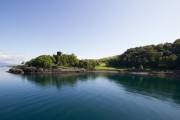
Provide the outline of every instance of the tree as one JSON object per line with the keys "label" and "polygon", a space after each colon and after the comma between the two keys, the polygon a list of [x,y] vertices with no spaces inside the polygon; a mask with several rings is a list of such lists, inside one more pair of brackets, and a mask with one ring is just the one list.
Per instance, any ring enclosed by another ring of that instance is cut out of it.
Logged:
{"label": "tree", "polygon": [[144,69],[143,65],[141,65],[140,64],[139,69],[143,70],[141,69]]}
{"label": "tree", "polygon": [[79,66],[79,68],[83,68],[91,70],[94,70],[96,65],[99,63],[93,60],[79,60],[78,68]]}
{"label": "tree", "polygon": [[57,52],[57,55],[53,55],[54,59],[56,60],[55,63],[60,66],[74,67],[77,66],[79,60],[78,60],[77,56],[76,56],[73,54],[67,55],[69,54],[64,54],[61,52]]}
{"label": "tree", "polygon": [[172,44],[173,43],[169,43],[154,45],[148,45],[143,47],[139,47],[131,48],[126,51],[121,55],[118,56],[120,56],[117,60],[117,58],[110,59],[107,63],[108,66],[117,67],[127,67],[131,68],[134,67],[139,68],[140,64],[141,65],[145,68],[158,69],[178,69],[180,68],[179,63],[180,57],[180,39],[178,39]]}
{"label": "tree", "polygon": [[48,68],[52,67],[52,66],[55,61],[55,60],[52,56],[48,55],[42,55],[38,57],[27,62],[25,63],[29,66],[32,66],[40,68]]}
{"label": "tree", "polygon": [[176,54],[180,54],[180,39],[178,39],[173,43],[172,48],[174,53]]}

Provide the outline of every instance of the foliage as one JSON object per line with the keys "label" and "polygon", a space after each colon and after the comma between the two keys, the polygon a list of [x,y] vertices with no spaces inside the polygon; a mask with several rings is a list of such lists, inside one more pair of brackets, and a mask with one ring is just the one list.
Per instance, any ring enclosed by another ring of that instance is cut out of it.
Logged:
{"label": "foliage", "polygon": [[26,62],[25,65],[25,66],[30,67],[46,68],[50,68],[52,67],[54,68],[67,69],[71,67],[75,67],[89,69],[91,70],[96,68],[94,67],[99,64],[99,62],[95,60],[87,60],[89,59],[83,60],[78,60],[77,56],[76,56],[73,54],[67,55],[69,54],[64,54],[61,52],[57,52],[57,55],[49,56],[51,55],[43,55],[31,60]]}
{"label": "foliage", "polygon": [[103,63],[107,64],[107,61],[115,59],[119,57],[119,55],[114,56],[110,57],[109,57],[97,59],[95,60],[98,61],[99,63]]}
{"label": "foliage", "polygon": [[78,68],[79,66],[79,68],[83,68],[93,70],[95,69],[96,65],[98,65],[98,62],[94,60],[89,60],[85,59],[87,60],[79,60]]}
{"label": "foliage", "polygon": [[27,62],[26,63],[27,66],[32,66],[40,68],[48,68],[52,67],[52,66],[55,61],[55,60],[52,56],[48,55],[42,55],[38,57]]}
{"label": "foliage", "polygon": [[[135,68],[144,69],[180,69],[180,39],[178,39],[173,43],[169,43],[154,45],[150,45],[142,47],[131,48],[126,51],[121,55],[94,60],[92,59],[79,60],[74,54],[67,55],[69,54],[64,54],[61,52],[57,52],[57,55],[49,56],[51,55],[43,55],[31,60],[26,62],[25,65],[23,62],[22,67],[34,67],[51,68],[49,67],[58,68],[66,68],[75,67],[88,69],[92,70],[97,69],[109,69],[124,68],[128,68],[137,69]],[[103,62],[106,66],[100,66]]]}
{"label": "foliage", "polygon": [[142,47],[131,48],[124,52],[123,54],[116,58],[112,59],[110,59],[107,63],[108,66],[119,67],[134,67],[139,68],[143,66],[143,70],[144,68],[159,69],[180,69],[180,39],[178,39],[172,44],[173,43],[168,43],[156,45],[150,45]]}
{"label": "foliage", "polygon": [[141,65],[140,64],[139,69],[143,70],[141,69],[143,69],[145,68]]}
{"label": "foliage", "polygon": [[64,54],[61,52],[57,52],[57,55],[53,55],[54,59],[55,57],[56,62],[55,63],[60,66],[66,66],[70,67],[73,66],[73,67],[77,66],[78,62],[77,56],[73,55],[75,54],[69,54],[71,55]]}

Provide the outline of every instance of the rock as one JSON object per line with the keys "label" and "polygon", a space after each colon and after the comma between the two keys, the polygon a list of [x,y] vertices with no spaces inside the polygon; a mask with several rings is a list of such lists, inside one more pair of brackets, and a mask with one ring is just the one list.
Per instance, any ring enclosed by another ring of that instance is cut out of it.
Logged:
{"label": "rock", "polygon": [[27,67],[22,70],[26,73],[35,73],[36,69],[35,67]]}
{"label": "rock", "polygon": [[21,69],[16,68],[12,68],[8,71],[11,73],[18,74],[23,74],[25,72]]}
{"label": "rock", "polygon": [[86,72],[86,70],[82,68],[83,69],[67,69],[53,68],[40,68],[30,67],[26,67],[22,69],[21,69],[14,67],[10,69],[9,72],[12,73],[17,74],[30,73],[34,73],[32,74],[37,73],[82,73]]}
{"label": "rock", "polygon": [[35,72],[44,72],[44,69],[42,68],[39,68],[35,69]]}

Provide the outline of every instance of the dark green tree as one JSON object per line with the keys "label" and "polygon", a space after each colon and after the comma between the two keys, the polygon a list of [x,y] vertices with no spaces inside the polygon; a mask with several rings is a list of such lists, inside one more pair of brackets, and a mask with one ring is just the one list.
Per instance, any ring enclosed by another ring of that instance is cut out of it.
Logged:
{"label": "dark green tree", "polygon": [[107,63],[108,66],[119,67],[126,67],[130,68],[134,67],[139,68],[140,64],[141,65],[145,68],[158,69],[180,69],[180,61],[179,63],[180,57],[180,39],[178,39],[172,44],[173,43],[169,43],[154,45],[150,45],[142,47],[131,48],[126,51],[119,57],[112,59],[110,59]]}
{"label": "dark green tree", "polygon": [[29,66],[31,66],[41,68],[48,68],[52,67],[52,66],[55,61],[55,60],[52,56],[48,55],[42,55],[38,57],[27,62],[25,63]]}

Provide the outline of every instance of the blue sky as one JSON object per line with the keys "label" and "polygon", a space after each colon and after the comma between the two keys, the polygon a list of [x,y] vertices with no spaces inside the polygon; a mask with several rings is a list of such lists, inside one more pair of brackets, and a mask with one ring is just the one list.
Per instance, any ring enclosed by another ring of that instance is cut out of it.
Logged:
{"label": "blue sky", "polygon": [[127,49],[132,47],[169,42],[172,42],[180,37],[180,13],[179,15],[180,7],[180,0],[0,0],[0,61],[13,62],[19,63],[20,62],[42,54],[54,54],[58,51],[61,51],[65,53],[75,53],[80,58],[101,58],[121,54]]}

